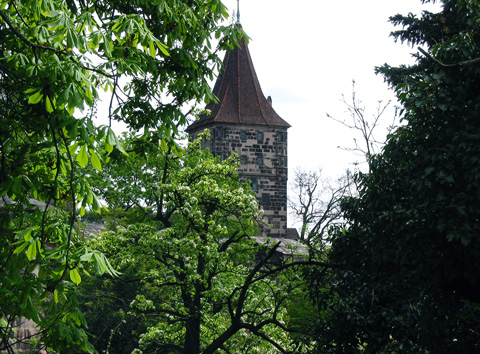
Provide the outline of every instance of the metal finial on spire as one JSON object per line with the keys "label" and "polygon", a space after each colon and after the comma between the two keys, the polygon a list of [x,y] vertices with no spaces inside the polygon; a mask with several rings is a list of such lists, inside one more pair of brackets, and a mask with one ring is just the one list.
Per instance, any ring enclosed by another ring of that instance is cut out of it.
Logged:
{"label": "metal finial on spire", "polygon": [[239,4],[239,0],[237,0],[237,24],[240,24],[240,15]]}

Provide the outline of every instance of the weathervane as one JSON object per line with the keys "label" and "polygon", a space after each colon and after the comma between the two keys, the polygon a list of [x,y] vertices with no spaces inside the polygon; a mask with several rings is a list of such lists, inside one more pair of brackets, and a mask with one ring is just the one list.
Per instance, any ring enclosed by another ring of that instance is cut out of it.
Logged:
{"label": "weathervane", "polygon": [[237,0],[237,24],[240,24],[240,15],[239,4],[239,0]]}

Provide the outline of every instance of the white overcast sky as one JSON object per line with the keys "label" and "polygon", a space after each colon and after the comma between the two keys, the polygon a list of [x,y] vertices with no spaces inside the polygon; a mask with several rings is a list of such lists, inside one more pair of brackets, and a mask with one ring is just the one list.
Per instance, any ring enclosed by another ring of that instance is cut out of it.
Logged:
{"label": "white overcast sky", "polygon": [[[352,80],[356,81],[357,97],[361,98],[367,109],[367,115],[373,115],[379,100],[387,101],[394,97],[381,77],[374,74],[374,67],[386,63],[393,65],[412,62],[411,53],[416,50],[396,42],[389,35],[394,28],[387,18],[396,14],[420,13],[424,9],[436,10],[432,5],[422,5],[420,0],[338,0],[334,1],[310,0],[240,0],[240,18],[242,26],[250,37],[249,49],[264,95],[272,97],[274,110],[293,127],[289,129],[289,163],[290,181],[295,168],[315,169],[321,167],[325,176],[335,177],[343,174],[358,157],[337,147],[353,147],[353,131],[326,117],[327,113],[339,119],[346,117],[346,106],[340,102],[343,93],[347,99],[351,97]],[[236,10],[238,0],[223,0],[231,15]],[[384,117],[383,126],[390,124],[393,114],[393,108]]]}

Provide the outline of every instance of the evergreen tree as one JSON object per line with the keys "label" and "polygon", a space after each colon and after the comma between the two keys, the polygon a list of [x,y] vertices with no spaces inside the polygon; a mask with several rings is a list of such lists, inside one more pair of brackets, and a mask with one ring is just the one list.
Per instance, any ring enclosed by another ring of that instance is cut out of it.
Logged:
{"label": "evergreen tree", "polygon": [[361,195],[344,201],[343,209],[350,226],[334,233],[330,260],[348,267],[353,271],[331,271],[326,274],[312,276],[318,287],[331,290],[317,294],[324,316],[318,329],[320,352],[389,352],[450,353],[480,351],[480,263],[477,258],[480,251],[480,122],[478,118],[480,107],[480,2],[468,0],[441,1],[442,9],[437,13],[424,12],[420,17],[396,15],[390,20],[403,29],[392,33],[394,38],[418,47],[415,65],[392,67],[387,65],[377,68],[394,90],[403,107],[403,125],[390,135],[382,152],[370,159],[371,173],[356,175]]}

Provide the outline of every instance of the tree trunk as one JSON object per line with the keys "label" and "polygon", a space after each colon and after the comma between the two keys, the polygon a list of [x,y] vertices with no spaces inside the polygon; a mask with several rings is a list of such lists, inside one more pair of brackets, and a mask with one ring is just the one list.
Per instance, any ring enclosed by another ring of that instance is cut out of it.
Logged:
{"label": "tree trunk", "polygon": [[200,354],[200,321],[201,323],[200,315],[197,313],[189,319],[186,325],[185,343],[184,348],[184,354]]}

